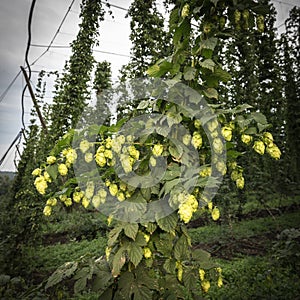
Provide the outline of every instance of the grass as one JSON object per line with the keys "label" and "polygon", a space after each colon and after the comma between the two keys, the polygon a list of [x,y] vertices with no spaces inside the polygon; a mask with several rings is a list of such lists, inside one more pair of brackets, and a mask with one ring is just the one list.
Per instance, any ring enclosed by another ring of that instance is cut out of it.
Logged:
{"label": "grass", "polygon": [[87,254],[94,255],[98,257],[104,254],[104,252],[106,245],[106,238],[100,237],[91,241],[83,240],[79,242],[75,241],[64,244],[57,244],[45,247],[46,246],[40,246],[34,249],[29,247],[27,251],[31,251],[35,258],[33,262],[34,269],[41,269],[47,273],[51,272],[61,265],[67,262],[76,260],[83,256]]}
{"label": "grass", "polygon": [[287,228],[299,227],[300,223],[299,219],[300,215],[299,212],[294,212],[281,215],[274,218],[270,217],[254,219],[255,220],[246,220],[238,222],[238,221],[233,223],[229,225],[223,225],[213,224],[206,226],[198,228],[194,228],[188,229],[194,244],[203,243],[211,243],[221,241],[219,240],[229,239],[233,237],[237,239],[254,236],[259,234],[272,233],[281,231]]}

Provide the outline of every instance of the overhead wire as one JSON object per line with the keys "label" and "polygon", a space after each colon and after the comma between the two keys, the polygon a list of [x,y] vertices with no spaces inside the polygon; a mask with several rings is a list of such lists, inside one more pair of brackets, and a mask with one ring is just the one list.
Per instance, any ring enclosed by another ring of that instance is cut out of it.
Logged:
{"label": "overhead wire", "polygon": [[0,166],[1,166],[5,159],[7,155],[10,151],[13,146],[17,141],[17,140],[21,138],[22,132],[24,130],[20,130],[19,132],[13,141],[10,145],[9,147],[2,157],[0,161]]}
{"label": "overhead wire", "polygon": [[35,59],[31,65],[33,65],[47,53],[52,46],[52,45],[58,34],[66,19],[71,10],[73,5],[75,1],[76,0],[72,0],[69,6],[67,11],[64,16],[60,24],[52,39],[47,47],[47,49],[39,56]]}
{"label": "overhead wire", "polygon": [[0,99],[0,103],[1,103],[9,91],[10,89],[13,85],[21,73],[21,70],[20,70],[10,83],[3,93],[1,94]]}

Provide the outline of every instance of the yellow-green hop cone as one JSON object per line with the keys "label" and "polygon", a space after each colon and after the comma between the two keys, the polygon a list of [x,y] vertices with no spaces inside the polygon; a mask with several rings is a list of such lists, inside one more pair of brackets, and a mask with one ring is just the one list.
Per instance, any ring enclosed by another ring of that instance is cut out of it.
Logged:
{"label": "yellow-green hop cone", "polygon": [[194,125],[196,129],[200,129],[202,125],[201,126],[201,121],[198,119],[197,118],[194,122]]}
{"label": "yellow-green hop cone", "polygon": [[124,135],[120,135],[118,136],[117,136],[116,140],[117,138],[117,140],[120,144],[124,144],[126,140]]}
{"label": "yellow-green hop cone", "polygon": [[223,151],[224,150],[222,140],[219,138],[215,138],[213,141],[213,149],[217,154],[221,154]]}
{"label": "yellow-green hop cone", "polygon": [[42,195],[44,195],[46,192],[46,190],[48,186],[47,182],[43,176],[40,176],[35,179],[34,184],[38,192]]}
{"label": "yellow-green hop cone", "polygon": [[82,202],[83,207],[86,208],[87,208],[90,202],[90,201],[87,197],[83,197]]}
{"label": "yellow-green hop cone", "polygon": [[252,136],[246,134],[242,134],[241,139],[241,140],[244,144],[248,145],[250,144],[252,140]]}
{"label": "yellow-green hop cone", "polygon": [[202,144],[202,138],[200,134],[201,133],[195,132],[193,134],[192,140],[191,142],[193,146],[197,149],[201,148]]}
{"label": "yellow-green hop cone", "polygon": [[146,234],[144,234],[144,238],[147,244],[150,240],[150,235]]}
{"label": "yellow-green hop cone", "polygon": [[52,211],[52,210],[51,206],[47,205],[44,207],[43,214],[46,216],[50,216]]}
{"label": "yellow-green hop cone", "polygon": [[122,182],[119,184],[119,189],[122,191],[126,191],[127,190],[127,186],[126,183]]}
{"label": "yellow-green hop cone", "polygon": [[97,152],[95,156],[95,160],[97,164],[101,167],[104,167],[105,166],[107,162],[103,152]]}
{"label": "yellow-green hop cone", "polygon": [[201,281],[203,281],[205,276],[205,271],[204,270],[200,268],[199,271],[199,277]]}
{"label": "yellow-green hop cone", "polygon": [[216,169],[224,176],[226,174],[227,170],[226,164],[222,161],[218,161],[216,164]]}
{"label": "yellow-green hop cone", "polygon": [[116,196],[118,192],[118,186],[116,184],[112,183],[111,185],[110,183],[109,190],[109,191],[112,196]]}
{"label": "yellow-green hop cone", "polygon": [[212,218],[215,222],[216,221],[218,220],[220,216],[220,212],[218,208],[216,207],[214,207],[211,213]]}
{"label": "yellow-green hop cone", "polygon": [[84,153],[90,148],[90,144],[89,141],[85,140],[83,140],[80,142],[80,146],[79,147],[81,152]]}
{"label": "yellow-green hop cone", "polygon": [[133,158],[126,154],[121,154],[120,156],[121,164],[125,172],[126,173],[130,173],[132,170]]}
{"label": "yellow-green hop cone", "polygon": [[144,257],[147,259],[151,258],[152,254],[151,250],[147,247],[146,247],[143,249]]}
{"label": "yellow-green hop cone", "polygon": [[125,200],[125,196],[123,192],[118,192],[117,195],[117,199],[121,202],[123,202]]}
{"label": "yellow-green hop cone", "polygon": [[206,167],[200,171],[199,174],[201,177],[206,177],[211,176],[212,171],[211,167]]}
{"label": "yellow-green hop cone", "polygon": [[190,7],[189,4],[185,4],[182,9],[181,14],[182,17],[184,18],[188,16],[189,15],[189,11]]}
{"label": "yellow-green hop cone", "polygon": [[228,126],[224,126],[226,127],[223,127],[221,131],[222,133],[222,135],[226,141],[231,141],[232,137],[232,128]]}
{"label": "yellow-green hop cone", "polygon": [[88,164],[89,163],[93,161],[93,154],[89,152],[85,154],[85,160]]}
{"label": "yellow-green hop cone", "polygon": [[219,276],[217,281],[217,285],[219,288],[223,286],[223,281],[221,276]]}
{"label": "yellow-green hop cone", "polygon": [[244,177],[240,176],[242,177],[239,177],[236,181],[236,185],[238,189],[243,189],[244,187],[245,182]]}
{"label": "yellow-green hop cone", "polygon": [[105,146],[102,145],[98,147],[97,152],[98,153],[104,153],[106,149],[105,150]]}
{"label": "yellow-green hop cone", "polygon": [[138,150],[136,149],[134,145],[132,145],[128,147],[128,151],[129,155],[135,159],[136,160],[140,159],[139,158],[139,154],[140,154]]}
{"label": "yellow-green hop cone", "polygon": [[269,132],[265,132],[263,135],[263,141],[268,147],[272,147],[273,145],[274,140],[272,134]]}
{"label": "yellow-green hop cone", "polygon": [[218,122],[216,119],[207,123],[207,127],[210,132],[212,132],[216,130],[218,126]]}
{"label": "yellow-green hop cone", "polygon": [[48,172],[46,170],[43,174],[44,177],[46,181],[50,183],[52,181],[50,176]]}
{"label": "yellow-green hop cone", "polygon": [[93,205],[96,209],[99,208],[100,204],[102,203],[101,198],[99,195],[95,195],[92,199],[92,203]]}
{"label": "yellow-green hop cone", "polygon": [[112,140],[109,136],[106,140],[105,147],[107,149],[111,149],[112,145]]}
{"label": "yellow-green hop cone", "polygon": [[77,158],[77,154],[75,150],[71,148],[70,147],[67,151],[66,156],[66,164],[70,165],[74,163]]}
{"label": "yellow-green hop cone", "polygon": [[74,192],[73,195],[73,201],[77,203],[79,203],[83,197],[84,196],[84,192],[82,191],[78,191],[80,192]]}
{"label": "yellow-green hop cone", "polygon": [[57,199],[55,198],[51,198],[47,200],[46,205],[51,206],[55,206],[57,203]]}
{"label": "yellow-green hop cone", "polygon": [[65,195],[60,195],[59,198],[62,202],[65,202],[66,201],[68,197]]}
{"label": "yellow-green hop cone", "polygon": [[54,156],[50,156],[46,158],[48,159],[46,160],[48,164],[54,164],[56,161],[56,157]]}
{"label": "yellow-green hop cone", "polygon": [[157,166],[156,165],[156,160],[152,155],[149,160],[150,165],[153,167]]}
{"label": "yellow-green hop cone", "polygon": [[104,157],[109,158],[107,159],[112,159],[113,158],[113,154],[111,150],[106,149],[104,152]]}
{"label": "yellow-green hop cone", "polygon": [[193,209],[190,205],[185,202],[181,204],[180,203],[178,213],[180,217],[180,218],[184,223],[188,223],[191,219],[193,215]]}
{"label": "yellow-green hop cone", "polygon": [[85,196],[89,199],[91,199],[92,198],[94,194],[94,188],[95,190],[94,183],[93,181],[89,181],[88,183],[87,181],[87,187],[85,192]]}
{"label": "yellow-green hop cone", "polygon": [[66,165],[64,164],[59,164],[58,167],[58,171],[61,176],[66,176],[68,172],[68,169]]}
{"label": "yellow-green hop cone", "polygon": [[204,280],[201,284],[202,289],[204,293],[207,293],[210,288],[210,282],[208,280]]}
{"label": "yellow-green hop cone", "polygon": [[233,170],[231,174],[231,178],[234,182],[235,181],[240,178],[242,177],[242,173],[237,170]]}
{"label": "yellow-green hop cone", "polygon": [[180,282],[182,281],[183,269],[183,267],[181,263],[177,261],[176,264],[177,273],[177,277]]}
{"label": "yellow-green hop cone", "polygon": [[272,147],[267,147],[266,150],[269,155],[273,158],[277,160],[279,160],[281,156],[281,152],[279,148],[278,148],[274,143]]}
{"label": "yellow-green hop cone", "polygon": [[38,176],[41,175],[41,171],[42,172],[40,168],[37,168],[33,170],[31,174],[34,176]]}
{"label": "yellow-green hop cone", "polygon": [[162,154],[163,150],[163,145],[160,144],[156,144],[156,146],[155,144],[152,150],[153,155],[156,156],[160,156]]}
{"label": "yellow-green hop cone", "polygon": [[255,141],[253,147],[253,148],[258,154],[263,155],[265,151],[265,146],[263,142],[261,141]]}
{"label": "yellow-green hop cone", "polygon": [[67,198],[64,202],[64,203],[67,207],[72,205],[72,199],[71,198]]}
{"label": "yellow-green hop cone", "polygon": [[106,198],[107,194],[106,189],[105,191],[102,187],[98,192],[98,195],[102,198]]}

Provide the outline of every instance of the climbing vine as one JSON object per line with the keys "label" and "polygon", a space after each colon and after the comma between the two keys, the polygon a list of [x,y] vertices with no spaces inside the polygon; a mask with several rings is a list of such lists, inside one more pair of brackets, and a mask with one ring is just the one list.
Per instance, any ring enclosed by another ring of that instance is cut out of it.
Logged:
{"label": "climbing vine", "polygon": [[[207,210],[216,222],[220,216],[220,211],[213,201],[213,190],[219,186],[222,176],[228,174],[238,189],[244,189],[243,169],[235,159],[243,154],[237,150],[237,139],[260,156],[266,154],[278,161],[282,153],[277,146],[271,133],[265,130],[270,127],[262,112],[252,111],[250,105],[242,104],[227,108],[219,102],[219,84],[230,82],[231,76],[224,68],[218,54],[218,46],[223,38],[235,38],[236,32],[254,30],[260,35],[264,30],[264,5],[256,2],[209,0],[200,4],[193,1],[176,1],[170,16],[169,31],[172,36],[172,53],[151,65],[147,70],[149,78],[142,81],[147,93],[139,98],[134,110],[134,117],[131,121],[126,113],[112,126],[88,124],[78,130],[72,129],[59,140],[43,164],[33,171],[34,184],[38,192],[45,197],[44,215],[49,216],[60,206],[76,206],[93,207],[107,216],[107,222],[110,228],[105,256],[90,262],[74,262],[66,264],[51,275],[45,289],[50,289],[69,276],[73,276],[74,290],[79,293],[90,285],[99,295],[101,299],[194,299],[199,296],[199,290],[206,294],[213,283],[222,287],[222,269],[212,261],[206,251],[193,249],[186,227],[197,210]],[[135,90],[131,95],[143,95]],[[59,190],[52,187],[59,185]],[[135,5],[143,3],[135,1]],[[148,5],[151,1],[142,4]]]}

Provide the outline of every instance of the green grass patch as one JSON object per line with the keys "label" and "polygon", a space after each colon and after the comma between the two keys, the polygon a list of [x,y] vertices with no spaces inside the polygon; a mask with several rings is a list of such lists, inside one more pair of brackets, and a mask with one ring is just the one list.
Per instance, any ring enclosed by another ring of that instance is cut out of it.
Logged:
{"label": "green grass patch", "polygon": [[280,216],[274,218],[270,217],[262,218],[251,220],[238,221],[233,223],[229,225],[224,225],[214,224],[207,226],[197,228],[193,228],[189,229],[193,244],[204,243],[210,243],[215,242],[226,239],[229,239],[233,237],[237,239],[249,237],[266,233],[271,232],[278,232],[288,228],[299,228],[300,222],[299,220],[300,212],[294,212],[292,213],[284,214]]}
{"label": "green grass patch", "polygon": [[39,269],[46,273],[51,272],[64,263],[78,259],[82,256],[88,254],[92,255],[99,256],[103,255],[106,245],[106,238],[100,237],[92,241],[84,240],[77,242],[76,241],[64,244],[59,244],[43,247],[45,246],[40,246],[34,249],[29,247],[28,251],[30,251],[34,257],[32,264],[34,269]]}
{"label": "green grass patch", "polygon": [[205,299],[229,299],[233,300],[262,299],[299,299],[300,291],[299,279],[299,274],[289,266],[285,266],[285,267],[277,265],[275,261],[268,257],[244,257],[244,258],[231,261],[222,260],[218,260],[218,262],[222,268],[224,287],[218,288],[213,282],[209,292],[205,297]]}

